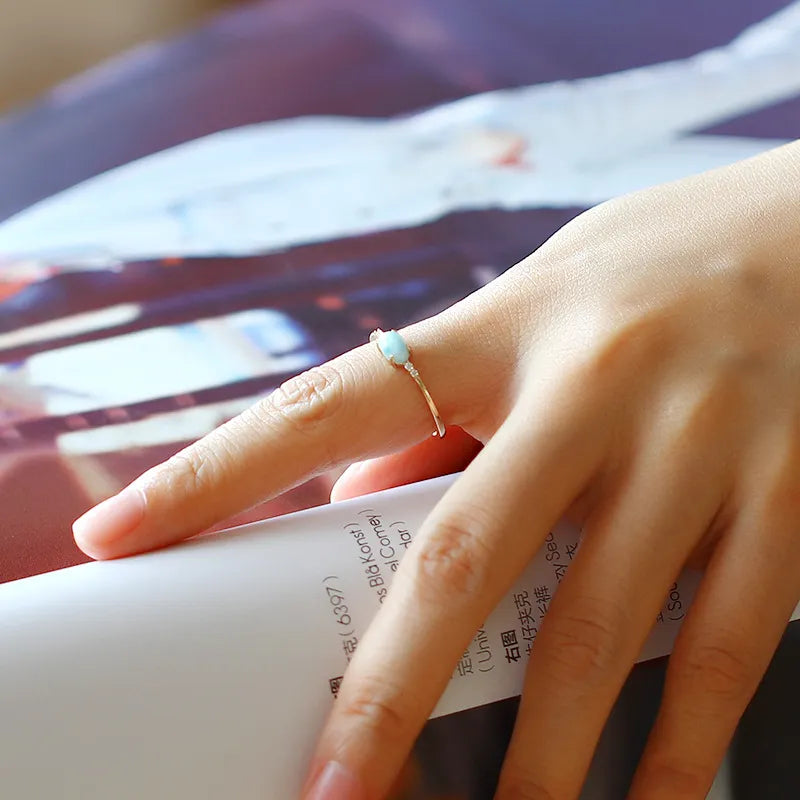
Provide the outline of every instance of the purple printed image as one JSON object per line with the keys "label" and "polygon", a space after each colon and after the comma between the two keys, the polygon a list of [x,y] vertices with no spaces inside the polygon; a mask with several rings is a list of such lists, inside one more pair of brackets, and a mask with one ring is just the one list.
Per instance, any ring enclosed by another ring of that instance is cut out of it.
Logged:
{"label": "purple printed image", "polygon": [[[139,474],[237,414],[295,374],[365,342],[376,327],[395,328],[438,312],[487,282],[526,254],[532,240],[541,242],[576,212],[569,210],[541,214],[484,212],[453,216],[422,227],[292,248],[287,252],[241,257],[175,257],[136,262],[95,262],[35,269],[10,263],[7,275],[26,276],[29,280],[0,302],[0,465],[0,499],[6,498],[2,578],[8,580],[83,560],[69,537],[70,522],[85,508],[127,484]],[[250,521],[327,501],[333,473],[224,523]],[[42,492],[64,502],[26,512]],[[23,481],[33,462],[40,477],[36,484]]]}

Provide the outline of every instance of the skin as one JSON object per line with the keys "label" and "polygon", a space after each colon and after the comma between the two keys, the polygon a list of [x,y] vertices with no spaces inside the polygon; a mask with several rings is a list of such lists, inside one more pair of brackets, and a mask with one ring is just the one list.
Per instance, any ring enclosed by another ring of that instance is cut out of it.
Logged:
{"label": "skin", "polygon": [[120,495],[91,512],[74,526],[77,543],[92,557],[113,558],[175,542],[329,467],[372,458],[340,479],[333,496],[346,497],[469,465],[430,515],[397,572],[389,596],[358,647],[310,766],[307,790],[329,760],[343,765],[348,790],[330,798],[384,799],[471,637],[540,546],[554,523],[566,514],[584,525],[584,541],[548,612],[531,657],[517,723],[495,798],[576,799],[603,724],[675,577],[687,562],[706,565],[703,582],[671,656],[662,706],[629,794],[631,800],[693,800],[705,797],[734,728],[760,680],[800,594],[800,142],[738,164],[604,203],[580,216],[503,276],[443,313],[403,330],[419,369],[451,430],[442,441],[430,440],[430,415],[411,379],[386,364],[373,344],[359,348],[289,382],[251,409],[140,478]]}

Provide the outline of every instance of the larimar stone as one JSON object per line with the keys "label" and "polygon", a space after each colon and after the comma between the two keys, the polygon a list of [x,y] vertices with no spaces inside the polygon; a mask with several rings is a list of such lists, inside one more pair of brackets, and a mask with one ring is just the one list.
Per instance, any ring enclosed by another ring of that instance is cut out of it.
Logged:
{"label": "larimar stone", "polygon": [[394,330],[390,330],[380,334],[377,342],[379,349],[386,358],[398,365],[403,365],[410,360],[410,353],[408,347],[400,334]]}

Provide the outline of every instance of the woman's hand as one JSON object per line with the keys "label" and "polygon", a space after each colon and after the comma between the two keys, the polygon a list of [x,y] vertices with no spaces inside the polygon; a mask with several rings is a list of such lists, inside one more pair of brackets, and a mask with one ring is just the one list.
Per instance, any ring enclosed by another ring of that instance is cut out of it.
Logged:
{"label": "woman's hand", "polygon": [[[663,704],[630,793],[637,800],[704,798],[730,738],[800,597],[800,188],[800,145],[794,144],[738,165],[615,200],[585,213],[499,279],[445,312],[402,331],[444,419],[485,445],[429,517],[403,561],[387,598],[351,662],[312,764],[307,790],[315,800],[378,800],[385,796],[469,641],[563,514],[583,523],[584,541],[550,608],[533,649],[514,735],[496,797],[576,799],[603,724],[675,578],[687,561],[707,564],[705,576],[671,658]],[[75,523],[75,539],[88,554],[107,559],[174,542],[332,466],[389,453],[339,483],[340,495],[428,476],[468,461],[476,451],[473,439],[456,435],[412,447],[430,435],[431,416],[412,380],[388,366],[373,345],[365,345],[289,382],[268,398],[155,469]]]}

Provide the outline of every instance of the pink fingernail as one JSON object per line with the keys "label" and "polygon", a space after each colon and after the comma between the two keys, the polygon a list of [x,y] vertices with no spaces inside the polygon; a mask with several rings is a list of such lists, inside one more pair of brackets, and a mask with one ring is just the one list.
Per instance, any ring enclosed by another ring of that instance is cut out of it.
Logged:
{"label": "pink fingernail", "polygon": [[304,800],[363,800],[363,794],[360,783],[353,773],[337,762],[331,761],[324,768]]}
{"label": "pink fingernail", "polygon": [[344,486],[352,479],[361,473],[368,461],[356,462],[347,467],[335,482],[331,490],[331,502],[336,502],[338,499],[339,489]]}
{"label": "pink fingernail", "polygon": [[128,487],[118,494],[104,501],[87,512],[73,523],[73,533],[76,539],[90,547],[94,544],[108,544],[123,537],[135,529],[143,520],[145,508],[144,497],[140,491],[132,487]]}

